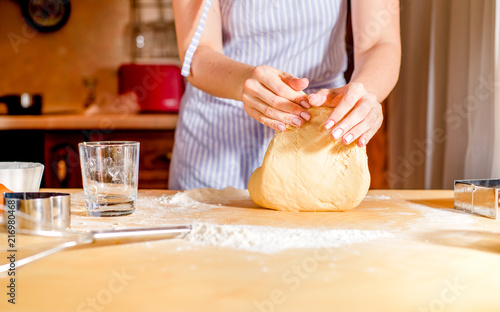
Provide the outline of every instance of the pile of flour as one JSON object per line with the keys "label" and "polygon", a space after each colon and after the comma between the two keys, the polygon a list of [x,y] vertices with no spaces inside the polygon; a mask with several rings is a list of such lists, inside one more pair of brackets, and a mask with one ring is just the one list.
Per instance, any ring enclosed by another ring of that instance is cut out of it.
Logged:
{"label": "pile of flour", "polygon": [[267,253],[274,253],[289,249],[337,247],[352,244],[366,242],[377,239],[394,237],[391,233],[384,231],[343,229],[333,229],[301,228],[292,229],[261,226],[243,225],[223,225],[207,223],[194,223],[191,231],[185,238],[185,240],[201,245],[226,247],[254,252]]}

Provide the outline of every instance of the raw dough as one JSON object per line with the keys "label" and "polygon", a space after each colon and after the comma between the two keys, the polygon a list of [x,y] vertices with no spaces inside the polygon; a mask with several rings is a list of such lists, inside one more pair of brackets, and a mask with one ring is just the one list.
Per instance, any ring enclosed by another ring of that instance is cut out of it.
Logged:
{"label": "raw dough", "polygon": [[331,131],[325,129],[325,122],[333,109],[328,107],[310,108],[311,119],[300,128],[290,127],[284,132],[276,132],[269,146],[264,158],[262,167],[257,168],[250,177],[248,189],[251,197],[254,202],[262,207],[286,211],[343,211],[356,207],[366,195],[369,188],[370,178],[367,161],[366,149],[357,146],[356,141],[347,146],[340,140],[334,140],[331,136]]}

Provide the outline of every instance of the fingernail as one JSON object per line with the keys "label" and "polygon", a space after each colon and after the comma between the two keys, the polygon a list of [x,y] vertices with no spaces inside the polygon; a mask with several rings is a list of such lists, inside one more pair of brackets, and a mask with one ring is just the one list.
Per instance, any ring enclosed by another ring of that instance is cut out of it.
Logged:
{"label": "fingernail", "polygon": [[284,132],[286,129],[286,127],[282,124],[280,124],[276,127],[282,132]]}
{"label": "fingernail", "polygon": [[306,109],[310,108],[309,102],[308,104],[304,99],[301,103],[302,107],[306,108]]}
{"label": "fingernail", "polygon": [[343,130],[339,128],[340,129],[336,129],[332,134],[332,135],[334,138],[335,139],[339,139],[342,134]]}
{"label": "fingernail", "polygon": [[308,121],[311,117],[309,113],[305,112],[301,112],[300,115],[304,120]]}
{"label": "fingernail", "polygon": [[310,103],[312,106],[315,101],[316,97],[315,95],[312,95],[308,96],[309,105]]}
{"label": "fingernail", "polygon": [[302,123],[301,119],[297,118],[295,118],[292,120],[292,124],[293,124],[298,127],[299,127],[303,124]]}
{"label": "fingernail", "polygon": [[346,144],[352,143],[350,142],[353,140],[353,136],[352,134],[348,134],[344,139]]}
{"label": "fingernail", "polygon": [[325,128],[328,130],[334,126],[335,122],[332,120],[330,120],[326,123]]}
{"label": "fingernail", "polygon": [[366,140],[365,139],[361,139],[360,141],[359,139],[359,146],[362,147],[366,145]]}

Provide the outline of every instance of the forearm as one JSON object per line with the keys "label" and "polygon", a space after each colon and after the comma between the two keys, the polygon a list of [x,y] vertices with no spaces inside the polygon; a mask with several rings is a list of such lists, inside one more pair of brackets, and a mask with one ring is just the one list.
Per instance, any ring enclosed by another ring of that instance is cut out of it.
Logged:
{"label": "forearm", "polygon": [[[207,17],[202,35],[200,39],[198,48],[192,58],[190,74],[187,78],[190,83],[203,91],[218,97],[240,100],[243,89],[243,84],[251,75],[254,68],[255,67],[232,60],[223,54],[222,30],[219,0],[213,0],[212,4],[208,12]],[[184,56],[188,48],[198,26],[202,14],[204,1],[200,0],[174,0],[173,5],[179,53],[182,63],[184,60]]]}
{"label": "forearm", "polygon": [[370,49],[361,53],[355,54],[355,68],[350,82],[358,82],[362,83],[367,91],[376,95],[379,102],[381,102],[387,97],[394,87],[399,77],[399,73],[401,54],[400,46],[398,43],[388,42],[376,44]]}
{"label": "forearm", "polygon": [[191,73],[187,79],[192,85],[203,91],[215,96],[225,98],[237,100],[241,101],[241,97],[244,82],[251,76],[255,66],[253,66],[233,60],[219,52],[207,47],[200,46],[194,55],[191,66]]}

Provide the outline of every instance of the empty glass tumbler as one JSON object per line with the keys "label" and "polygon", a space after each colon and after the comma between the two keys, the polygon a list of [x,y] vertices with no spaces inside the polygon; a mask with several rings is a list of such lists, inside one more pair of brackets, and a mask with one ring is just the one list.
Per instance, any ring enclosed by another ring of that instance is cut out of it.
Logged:
{"label": "empty glass tumbler", "polygon": [[135,211],[138,187],[139,153],[139,142],[123,141],[105,141],[101,142],[84,142],[79,144],[79,150],[86,207],[88,216],[119,216],[131,214]]}

